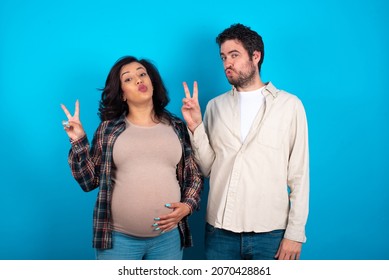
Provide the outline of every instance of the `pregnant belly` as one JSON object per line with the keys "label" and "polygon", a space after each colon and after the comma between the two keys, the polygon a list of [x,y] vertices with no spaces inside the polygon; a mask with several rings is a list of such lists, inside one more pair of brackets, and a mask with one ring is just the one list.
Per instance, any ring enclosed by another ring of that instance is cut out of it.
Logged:
{"label": "pregnant belly", "polygon": [[165,207],[165,203],[180,202],[180,194],[178,185],[173,188],[163,191],[159,187],[158,190],[144,192],[146,191],[144,189],[137,192],[120,192],[114,191],[112,201],[112,218],[114,230],[137,237],[152,237],[160,235],[160,231],[155,231],[155,227],[152,226],[156,222],[154,218],[171,213],[172,209]]}

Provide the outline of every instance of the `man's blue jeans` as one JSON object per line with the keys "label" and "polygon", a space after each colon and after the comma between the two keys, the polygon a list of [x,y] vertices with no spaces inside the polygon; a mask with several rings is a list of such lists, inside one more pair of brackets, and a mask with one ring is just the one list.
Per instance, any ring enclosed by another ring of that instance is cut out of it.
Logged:
{"label": "man's blue jeans", "polygon": [[173,260],[181,260],[183,256],[183,251],[181,247],[180,235],[178,228],[176,228],[168,232],[162,234],[156,237],[142,238],[130,236],[119,232],[113,231],[112,236],[112,249],[96,249],[96,258],[99,260]]}
{"label": "man's blue jeans", "polygon": [[270,232],[260,233],[248,232],[242,233],[238,233],[216,228],[207,223],[205,231],[205,251],[206,259],[211,260],[274,260],[281,241],[283,238],[285,230],[275,230]]}

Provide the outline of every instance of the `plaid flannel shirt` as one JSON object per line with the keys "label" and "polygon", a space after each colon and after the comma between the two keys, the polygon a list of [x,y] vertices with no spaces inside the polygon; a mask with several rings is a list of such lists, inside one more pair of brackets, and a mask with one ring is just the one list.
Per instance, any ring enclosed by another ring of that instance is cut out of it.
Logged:
{"label": "plaid flannel shirt", "polygon": [[[86,136],[70,143],[72,144],[69,154],[68,160],[73,176],[86,193],[99,187],[98,195],[93,214],[93,247],[103,249],[112,248],[112,233],[111,214],[112,184],[113,147],[116,139],[125,128],[124,114],[120,118],[101,122],[94,135],[91,149],[88,140]],[[181,202],[186,203],[190,208],[192,212],[199,209],[200,195],[203,188],[203,178],[199,169],[193,157],[190,141],[186,126],[183,121],[175,117],[171,117],[171,124],[179,139],[183,150],[183,155],[177,167],[177,177],[181,191]],[[188,216],[179,221],[178,227],[180,232],[182,247],[191,247],[193,243],[188,223]]]}

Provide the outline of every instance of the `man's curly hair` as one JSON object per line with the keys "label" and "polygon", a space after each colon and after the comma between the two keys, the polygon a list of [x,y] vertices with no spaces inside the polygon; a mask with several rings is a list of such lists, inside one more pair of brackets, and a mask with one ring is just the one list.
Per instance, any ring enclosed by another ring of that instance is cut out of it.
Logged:
{"label": "man's curly hair", "polygon": [[243,46],[249,54],[250,60],[255,50],[261,52],[261,58],[258,63],[259,73],[264,59],[264,46],[262,38],[258,33],[250,29],[250,27],[245,26],[239,23],[232,25],[219,34],[216,38],[216,42],[220,48],[223,43],[228,40],[237,40],[241,42]]}

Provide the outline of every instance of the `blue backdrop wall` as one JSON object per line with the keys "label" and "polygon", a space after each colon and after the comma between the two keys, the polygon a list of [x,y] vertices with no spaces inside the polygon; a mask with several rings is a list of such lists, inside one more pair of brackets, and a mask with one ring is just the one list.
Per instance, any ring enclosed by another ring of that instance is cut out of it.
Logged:
{"label": "blue backdrop wall", "polygon": [[[97,192],[83,193],[72,177],[67,162],[67,155],[70,145],[61,125],[61,120],[65,119],[60,102],[72,108],[76,99],[80,100],[82,121],[90,139],[98,124],[97,108],[101,93],[97,89],[103,87],[108,70],[118,58],[125,55],[134,55],[151,59],[159,69],[169,90],[171,101],[168,108],[179,116],[183,94],[182,81],[199,81],[201,106],[203,110],[209,99],[230,88],[224,76],[214,37],[230,24],[240,22],[251,27],[264,37],[266,55],[262,69],[263,78],[300,97],[306,108],[310,130],[311,182],[310,213],[307,228],[307,242],[303,248],[302,259],[389,259],[389,243],[386,235],[389,230],[389,184],[387,179],[389,150],[388,21],[389,3],[383,0],[269,1],[252,0],[242,1],[115,1],[81,0],[57,1],[19,1],[3,0],[0,4],[0,144],[1,150],[0,211],[2,216],[0,226],[0,259],[94,259],[94,252],[91,246],[92,232],[92,211]],[[202,259],[204,219],[208,185],[202,199],[202,210],[194,214],[190,220],[194,235],[195,247],[185,251],[185,259]]]}

